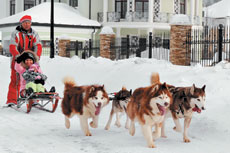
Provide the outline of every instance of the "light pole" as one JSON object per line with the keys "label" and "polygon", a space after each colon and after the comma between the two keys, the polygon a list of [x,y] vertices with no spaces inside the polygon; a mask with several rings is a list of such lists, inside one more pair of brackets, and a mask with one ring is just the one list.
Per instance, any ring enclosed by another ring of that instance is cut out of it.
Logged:
{"label": "light pole", "polygon": [[50,26],[50,58],[54,58],[54,0],[51,0],[51,18],[50,23],[51,21]]}

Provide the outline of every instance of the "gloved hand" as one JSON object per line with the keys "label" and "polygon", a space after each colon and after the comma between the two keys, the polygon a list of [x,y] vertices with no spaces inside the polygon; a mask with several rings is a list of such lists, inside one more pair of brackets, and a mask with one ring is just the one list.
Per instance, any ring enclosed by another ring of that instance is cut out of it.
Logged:
{"label": "gloved hand", "polygon": [[21,63],[17,61],[20,61],[18,60],[20,56],[20,54],[19,54],[14,57],[14,58],[17,63]]}
{"label": "gloved hand", "polygon": [[41,75],[40,77],[39,75],[35,77],[35,80],[40,80],[41,79]]}

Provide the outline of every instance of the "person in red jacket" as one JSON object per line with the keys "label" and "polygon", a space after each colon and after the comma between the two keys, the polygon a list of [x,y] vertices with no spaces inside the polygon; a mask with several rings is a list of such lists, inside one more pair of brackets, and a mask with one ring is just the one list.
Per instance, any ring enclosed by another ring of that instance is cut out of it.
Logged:
{"label": "person in red jacket", "polygon": [[17,99],[19,95],[18,92],[20,88],[20,83],[19,79],[17,82],[17,77],[16,72],[14,68],[15,62],[16,57],[22,53],[23,51],[30,50],[36,53],[40,60],[40,57],[42,53],[42,47],[38,33],[33,29],[31,28],[32,20],[31,16],[27,15],[24,15],[20,20],[20,25],[16,27],[15,31],[11,34],[11,38],[9,48],[10,52],[12,56],[11,67],[11,80],[9,86],[7,100],[6,104],[10,106],[16,104],[17,104]]}

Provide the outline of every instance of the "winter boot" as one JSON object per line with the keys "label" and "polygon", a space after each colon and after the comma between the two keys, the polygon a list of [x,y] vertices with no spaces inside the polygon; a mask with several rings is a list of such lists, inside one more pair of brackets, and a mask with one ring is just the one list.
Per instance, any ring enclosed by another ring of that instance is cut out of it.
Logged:
{"label": "winter boot", "polygon": [[55,92],[56,90],[54,86],[52,86],[49,92]]}
{"label": "winter boot", "polygon": [[32,88],[28,88],[26,91],[26,93],[27,97],[31,95],[34,91]]}

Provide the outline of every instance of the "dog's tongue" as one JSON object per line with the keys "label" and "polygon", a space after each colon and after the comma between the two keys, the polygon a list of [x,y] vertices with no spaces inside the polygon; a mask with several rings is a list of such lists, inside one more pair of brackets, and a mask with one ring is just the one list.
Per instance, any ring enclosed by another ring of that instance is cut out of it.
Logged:
{"label": "dog's tongue", "polygon": [[161,115],[163,116],[164,115],[166,111],[165,107],[162,106],[158,104],[158,108],[160,112]]}
{"label": "dog's tongue", "polygon": [[98,115],[100,113],[101,105],[99,103],[99,105],[94,107],[96,108],[95,115]]}
{"label": "dog's tongue", "polygon": [[201,109],[197,108],[199,107],[194,107],[192,110],[195,112],[201,113]]}

